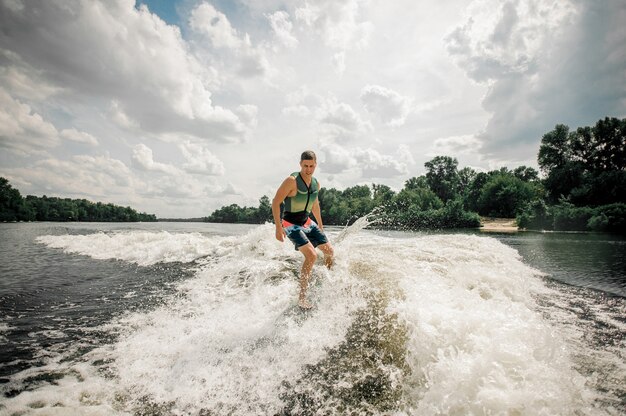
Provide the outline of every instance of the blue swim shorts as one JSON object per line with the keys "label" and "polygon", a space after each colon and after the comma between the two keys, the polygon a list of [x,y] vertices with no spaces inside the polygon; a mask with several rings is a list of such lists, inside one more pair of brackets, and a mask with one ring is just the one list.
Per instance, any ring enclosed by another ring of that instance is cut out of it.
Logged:
{"label": "blue swim shorts", "polygon": [[323,231],[319,228],[317,224],[309,218],[305,224],[301,226],[290,223],[282,219],[282,225],[286,233],[287,237],[291,240],[294,245],[296,250],[310,242],[315,247],[329,242]]}

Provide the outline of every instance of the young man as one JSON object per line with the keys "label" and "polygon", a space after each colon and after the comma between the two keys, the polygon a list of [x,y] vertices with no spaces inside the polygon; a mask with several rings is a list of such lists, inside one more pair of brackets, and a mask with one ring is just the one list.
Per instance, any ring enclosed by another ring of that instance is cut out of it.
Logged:
{"label": "young man", "polygon": [[[311,305],[306,298],[306,292],[312,268],[317,258],[316,247],[323,251],[325,264],[329,269],[333,263],[333,249],[324,233],[318,197],[321,186],[318,180],[312,176],[316,167],[316,154],[312,151],[306,151],[301,154],[300,172],[295,172],[285,179],[278,189],[272,203],[272,211],[276,229],[276,239],[282,242],[285,235],[294,243],[295,249],[300,251],[305,256],[301,271],[300,280],[299,306],[304,309],[310,309]],[[314,222],[309,216],[312,211],[318,223]],[[284,201],[284,211],[281,219],[281,205]]]}

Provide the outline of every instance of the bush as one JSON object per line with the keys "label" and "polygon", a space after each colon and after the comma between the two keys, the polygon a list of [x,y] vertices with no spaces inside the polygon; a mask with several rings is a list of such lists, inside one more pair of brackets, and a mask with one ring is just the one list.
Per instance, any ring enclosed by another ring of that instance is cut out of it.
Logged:
{"label": "bush", "polygon": [[626,233],[626,203],[615,203],[594,208],[588,207],[576,207],[570,203],[564,202],[554,206],[546,206],[543,200],[536,200],[529,204],[517,217],[518,225],[522,228],[537,230],[582,231],[599,231],[619,233]]}
{"label": "bush", "polygon": [[570,231],[584,231],[588,230],[587,226],[589,221],[594,214],[594,210],[589,207],[576,207],[569,203],[564,202],[553,207],[554,227],[555,230]]}
{"label": "bush", "polygon": [[526,205],[526,206],[516,218],[518,226],[521,228],[537,230],[553,230],[554,222],[551,211],[544,201],[545,200],[535,200]]}
{"label": "bush", "polygon": [[463,202],[459,199],[448,201],[444,207],[436,209],[422,209],[417,205],[412,205],[405,209],[385,211],[385,217],[378,223],[381,225],[413,230],[422,229],[468,228],[476,228],[480,226],[480,218],[477,213],[472,212],[468,212],[463,209]]}
{"label": "bush", "polygon": [[609,227],[609,219],[604,213],[600,213],[593,216],[589,219],[588,224],[588,228],[594,231],[608,231]]}
{"label": "bush", "polygon": [[626,234],[626,204],[622,203],[615,203],[598,207],[594,211],[593,216],[589,219],[588,224],[589,229],[596,231],[605,231]]}
{"label": "bush", "polygon": [[474,212],[468,212],[463,209],[463,202],[460,198],[455,200],[449,201],[443,209],[443,220],[447,227],[445,228],[466,228],[479,227],[481,222],[478,214]]}
{"label": "bush", "polygon": [[525,205],[535,197],[536,191],[535,186],[509,174],[496,174],[490,178],[482,188],[480,194],[478,201],[478,213],[494,217],[514,218]]}

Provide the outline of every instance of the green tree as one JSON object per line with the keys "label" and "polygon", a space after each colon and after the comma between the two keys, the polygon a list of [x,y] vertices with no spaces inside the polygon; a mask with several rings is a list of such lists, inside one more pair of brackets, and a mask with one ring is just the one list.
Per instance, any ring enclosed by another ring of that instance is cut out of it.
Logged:
{"label": "green tree", "polygon": [[459,177],[457,170],[458,163],[457,159],[447,156],[438,156],[425,163],[426,171],[426,180],[431,190],[444,202],[455,198],[458,194]]}
{"label": "green tree", "polygon": [[339,211],[339,207],[342,196],[341,192],[334,188],[322,188],[319,194],[320,207],[322,216],[325,224],[342,224],[341,218],[341,214]]}
{"label": "green tree", "polygon": [[348,215],[348,223],[349,223],[369,213],[373,210],[374,206],[371,189],[366,185],[358,185],[348,188],[341,193],[344,200],[344,204],[341,204],[342,208],[347,209],[347,212],[344,212],[344,218]]}
{"label": "green tree", "polygon": [[571,150],[569,143],[569,126],[558,124],[555,129],[543,135],[538,155],[538,164],[543,171],[548,174],[554,169],[561,167],[572,161]]}
{"label": "green tree", "polygon": [[357,186],[350,187],[346,189],[342,192],[342,196],[347,199],[371,199],[371,192],[370,188],[366,185],[355,185]]}
{"label": "green tree", "polygon": [[393,206],[396,211],[416,210],[421,211],[442,208],[444,205],[440,198],[431,190],[428,188],[417,188],[415,189],[404,189],[394,196],[393,202]]}
{"label": "green tree", "polygon": [[421,176],[419,177],[413,177],[407,180],[405,183],[404,189],[410,190],[412,189],[425,188],[429,188],[429,186],[428,181],[427,181],[425,176]]}
{"label": "green tree", "polygon": [[523,181],[528,182],[535,182],[539,181],[539,173],[535,168],[530,167],[524,166],[520,166],[513,170],[513,175]]}
{"label": "green tree", "polygon": [[272,214],[271,203],[268,197],[264,195],[260,198],[259,202],[259,206],[257,210],[256,217],[256,222],[260,223],[271,222],[272,220]]}
{"label": "green tree", "polygon": [[464,195],[468,192],[471,185],[478,173],[473,169],[469,167],[465,167],[458,171],[458,186],[457,190],[460,195]]}
{"label": "green tree", "polygon": [[497,174],[492,176],[482,188],[478,203],[478,212],[482,215],[497,217],[514,218],[532,199],[536,197],[536,189],[532,184],[525,182],[511,174]]}
{"label": "green tree", "polygon": [[546,175],[545,186],[550,202],[557,203],[562,197],[579,206],[587,205],[594,206],[616,202],[626,202],[626,134],[626,119],[607,118],[598,121],[594,127],[581,127],[571,133],[565,125],[557,125],[555,129],[543,136],[538,157],[539,166]]}
{"label": "green tree", "polygon": [[4,177],[0,177],[0,221],[15,221],[19,219],[19,212],[23,209],[24,201],[19,191],[11,186],[8,180]]}
{"label": "green tree", "polygon": [[[84,199],[75,199],[44,196],[40,197],[29,195],[23,199],[18,191],[12,188],[5,178],[0,178],[0,220],[49,221],[157,221],[155,214],[137,213],[133,208],[117,206],[113,204],[93,203]],[[8,211],[14,214],[7,215]]]}
{"label": "green tree", "polygon": [[231,204],[214,211],[208,218],[208,222],[227,223],[235,223],[239,222],[240,214],[242,209],[236,204]]}
{"label": "green tree", "polygon": [[490,174],[483,172],[478,172],[475,176],[467,188],[463,196],[464,200],[464,207],[471,211],[477,212],[479,209],[479,202],[482,191],[483,188],[488,181],[491,176]]}
{"label": "green tree", "polygon": [[376,207],[389,205],[393,199],[395,193],[390,187],[386,185],[382,185],[372,184],[372,189],[374,204],[372,204]]}

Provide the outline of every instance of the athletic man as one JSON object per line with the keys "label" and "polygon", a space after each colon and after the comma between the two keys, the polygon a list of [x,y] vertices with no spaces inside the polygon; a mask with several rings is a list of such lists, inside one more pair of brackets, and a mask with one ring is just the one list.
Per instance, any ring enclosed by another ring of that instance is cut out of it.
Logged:
{"label": "athletic man", "polygon": [[[318,180],[312,176],[316,167],[316,154],[312,151],[306,151],[301,154],[300,172],[295,172],[285,179],[278,189],[272,203],[272,211],[276,229],[276,238],[282,242],[285,235],[294,243],[295,249],[300,251],[305,256],[301,271],[300,280],[299,306],[304,309],[312,308],[306,297],[306,292],[312,268],[317,258],[316,247],[324,253],[324,263],[329,269],[333,263],[333,249],[323,231],[323,227],[318,196],[321,186]],[[309,216],[312,211],[318,223],[314,222]],[[284,211],[281,219],[281,206],[284,202]]]}

